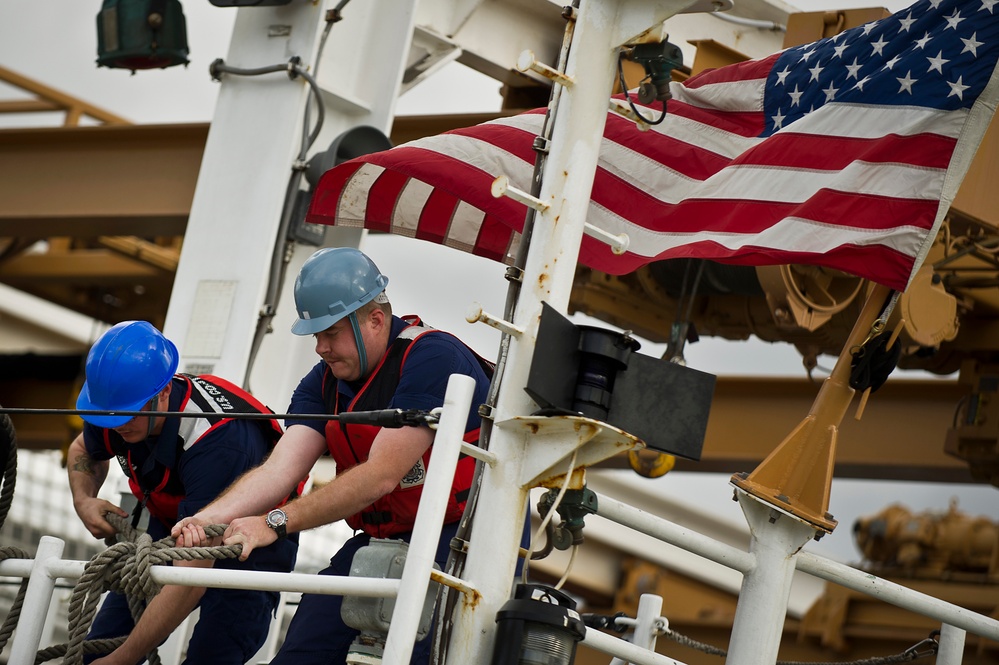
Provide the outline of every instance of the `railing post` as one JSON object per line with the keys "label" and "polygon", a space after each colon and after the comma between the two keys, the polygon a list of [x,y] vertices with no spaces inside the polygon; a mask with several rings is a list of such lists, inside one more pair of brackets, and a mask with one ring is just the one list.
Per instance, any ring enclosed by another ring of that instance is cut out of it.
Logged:
{"label": "railing post", "polygon": [[432,453],[402,576],[384,652],[383,663],[409,663],[411,657],[434,562],[453,479],[459,456],[476,383],[471,377],[455,374],[450,377],[445,395],[443,412],[438,425]]}
{"label": "railing post", "polygon": [[946,624],[942,624],[936,659],[936,665],[960,665],[963,660],[966,632],[962,629]]}
{"label": "railing post", "polygon": [[752,537],[750,549],[754,560],[753,567],[745,573],[739,596],[725,665],[756,665],[771,664],[776,661],[786,615],[787,605],[797,552],[815,535],[813,527],[762,502],[755,497],[737,490],[737,497],[749,524]]}
{"label": "railing post", "polygon": [[12,641],[9,663],[33,663],[38,649],[55,586],[55,577],[50,574],[49,563],[61,559],[65,545],[63,540],[49,536],[43,536],[40,540],[29,577],[20,617]]}
{"label": "railing post", "polygon": [[[630,642],[636,646],[654,652],[656,645],[660,626],[656,624],[660,623],[663,601],[662,597],[654,594],[642,594],[639,601],[635,623]],[[626,665],[627,661],[617,656],[611,661],[611,665]]]}

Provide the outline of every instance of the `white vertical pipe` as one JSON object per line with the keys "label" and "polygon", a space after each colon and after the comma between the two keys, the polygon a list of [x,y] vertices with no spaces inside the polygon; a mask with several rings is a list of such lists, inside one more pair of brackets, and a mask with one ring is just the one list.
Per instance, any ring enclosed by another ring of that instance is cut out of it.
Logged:
{"label": "white vertical pipe", "polygon": [[778,511],[741,491],[737,494],[751,531],[750,551],[754,558],[754,566],[745,573],[739,597],[725,665],[752,665],[773,664],[777,659],[797,553],[815,534],[815,529]]}
{"label": "white vertical pipe", "polygon": [[[291,80],[284,72],[256,76],[223,75],[202,162],[163,332],[179,346],[182,370],[204,366],[238,384],[244,381],[254,333],[267,290],[272,251],[285,240],[277,235],[287,185],[305,133],[314,127],[302,128],[305,105],[313,102],[307,82],[301,77]],[[370,125],[388,134],[410,51],[417,3],[413,0],[368,0],[346,6],[343,21],[333,25],[319,64],[318,47],[325,23],[324,15],[335,3],[330,0],[296,0],[284,6],[245,6],[237,9],[226,65],[249,68],[285,63],[295,55],[314,73],[327,101],[324,125],[309,155],[326,148],[334,137],[357,125]],[[315,248],[300,243],[291,251],[272,334],[266,335],[250,376],[254,395],[273,408],[285,404],[301,377],[316,363],[313,346],[307,338],[295,338],[287,332],[295,318],[293,286],[298,270]],[[327,231],[326,246],[358,246],[360,231],[335,228]],[[236,260],[219,261],[219,247]],[[359,57],[376,49],[377,57]],[[312,112],[309,123],[317,122],[317,113]]]}
{"label": "white vertical pipe", "polygon": [[963,660],[966,632],[960,628],[944,623],[946,624],[942,624],[937,653],[936,658],[936,665],[960,665]]}
{"label": "white vertical pipe", "polygon": [[49,567],[50,563],[61,559],[65,544],[63,540],[49,536],[44,536],[40,539],[29,577],[20,618],[12,642],[9,663],[33,663],[38,650],[43,629],[55,586],[56,577],[51,574]]}
{"label": "white vertical pipe", "polygon": [[[637,647],[654,652],[658,635],[658,626],[661,616],[663,601],[662,597],[654,594],[642,594],[640,597],[635,624],[630,642]],[[617,656],[612,660],[610,665],[625,665],[629,662]]]}
{"label": "white vertical pipe", "polygon": [[384,652],[383,663],[408,663],[411,657],[427,592],[454,476],[475,388],[475,381],[470,376],[455,374],[450,377],[445,395],[443,412],[438,427],[408,551]]}
{"label": "white vertical pipe", "polygon": [[[618,0],[580,3],[564,74],[574,80],[572,87],[561,89],[539,199],[548,206],[537,213],[513,324],[524,332],[512,341],[494,413],[497,421],[532,413],[537,408],[525,393],[543,301],[562,312],[566,311],[581,243],[615,70],[618,44],[614,42],[618,16],[639,5],[661,13],[660,21],[670,15],[663,2]],[[479,512],[472,526],[464,577],[483,594],[478,603],[464,603],[456,610],[454,630],[448,652],[451,661],[463,663],[485,663],[493,649],[496,613],[509,596],[526,511],[529,488],[520,486],[521,469],[529,463],[529,441],[521,434],[494,427],[489,446],[500,462],[484,470],[478,497]]]}
{"label": "white vertical pipe", "polygon": [[658,624],[662,616],[663,597],[652,594],[641,594],[637,612],[637,620],[632,641],[635,645],[654,652],[657,641],[658,633]]}
{"label": "white vertical pipe", "polygon": [[[58,589],[54,588],[52,596],[50,600],[43,627],[39,637],[39,644],[54,644],[55,627],[60,621],[59,612],[61,603],[65,601],[67,605],[71,597],[72,589]],[[57,576],[53,575],[50,567],[48,574],[56,580]]]}

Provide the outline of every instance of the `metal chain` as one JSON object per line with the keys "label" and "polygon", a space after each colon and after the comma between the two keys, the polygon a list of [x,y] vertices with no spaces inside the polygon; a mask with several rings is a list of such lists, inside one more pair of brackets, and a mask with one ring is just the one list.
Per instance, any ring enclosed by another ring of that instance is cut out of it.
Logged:
{"label": "metal chain", "polygon": [[[910,662],[916,659],[936,654],[938,646],[937,641],[931,636],[919,642],[900,653],[881,657],[874,657],[849,661],[819,663],[806,661],[789,661],[777,660],[775,665],[890,665],[896,663]],[[728,654],[727,650],[703,643],[669,629],[662,634],[680,645],[695,649],[711,655],[724,656]]]}

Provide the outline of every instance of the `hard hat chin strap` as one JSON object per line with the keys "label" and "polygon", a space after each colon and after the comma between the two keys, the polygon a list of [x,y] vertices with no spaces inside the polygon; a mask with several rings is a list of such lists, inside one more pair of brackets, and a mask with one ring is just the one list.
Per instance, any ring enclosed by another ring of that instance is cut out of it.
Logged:
{"label": "hard hat chin strap", "polygon": [[[146,437],[147,439],[152,436],[155,423],[155,418],[151,417],[147,417],[147,428]],[[146,407],[151,411],[155,411],[158,403],[159,392],[146,403]]]}
{"label": "hard hat chin strap", "polygon": [[348,317],[354,334],[358,355],[360,370],[360,374],[359,378],[363,378],[367,373],[368,367],[365,346],[363,341],[359,324],[355,312],[351,312]]}

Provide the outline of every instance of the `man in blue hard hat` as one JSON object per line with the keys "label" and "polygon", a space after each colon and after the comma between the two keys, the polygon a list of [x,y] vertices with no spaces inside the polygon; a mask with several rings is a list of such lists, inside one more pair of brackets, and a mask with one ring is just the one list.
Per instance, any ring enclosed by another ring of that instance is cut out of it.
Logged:
{"label": "man in blue hard hat", "polygon": [[[244,554],[282,539],[287,534],[343,520],[358,532],[335,554],[323,575],[348,575],[354,554],[374,537],[410,540],[435,433],[426,426],[393,429],[341,422],[287,419],[287,431],[268,460],[197,515],[176,525],[172,533],[187,545],[205,543],[203,525],[228,522],[224,543],[242,543]],[[477,442],[480,424],[477,405],[485,403],[492,369],[455,336],[425,327],[417,317],[394,317],[385,290],[388,280],[366,254],[351,248],[321,248],[303,264],[294,289],[298,318],[291,331],[299,335],[313,335],[320,360],[301,381],[292,396],[289,413],[334,414],[392,408],[428,410],[442,406],[449,376],[458,372],[474,378],[476,386],[466,425],[466,442]],[[272,664],[317,665],[344,662],[357,631],[345,625],[340,614],[341,596],[305,594],[288,630],[287,637]],[[474,459],[462,458],[453,480],[444,526],[435,559],[443,568],[471,487]],[[266,512],[273,498],[286,491],[296,476],[306,473],[327,450],[338,465],[334,481],[274,512]],[[429,661],[429,636],[414,648],[413,663]]]}
{"label": "man in blue hard hat", "polygon": [[[87,357],[85,382],[76,404],[80,410],[111,412],[103,415],[84,415],[84,431],[70,444],[68,460],[69,482],[76,511],[89,532],[98,538],[112,538],[116,531],[106,518],[108,512],[127,518],[128,512],[97,496],[114,457],[128,478],[131,491],[138,498],[133,526],[144,508],[150,516],[147,532],[154,540],[169,536],[171,524],[202,509],[244,472],[262,463],[283,431],[274,419],[232,419],[229,412],[270,413],[268,409],[240,388],[218,377],[175,374],[180,357],[175,346],[147,321],[127,321],[113,326],[96,341]],[[272,592],[166,586],[149,603],[138,622],[133,622],[126,597],[111,592],[94,620],[88,639],[103,639],[128,635],[124,643],[107,656],[94,661],[103,665],[135,665],[168,636],[196,606],[202,609],[188,646],[186,664],[244,664],[264,643],[279,597]],[[244,561],[230,560],[178,561],[174,565],[290,572],[297,557],[297,539],[286,539],[256,550]],[[184,412],[193,417],[114,415],[121,411]],[[294,491],[294,487],[272,505],[276,505]]]}

